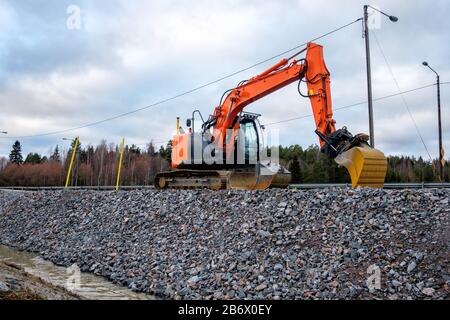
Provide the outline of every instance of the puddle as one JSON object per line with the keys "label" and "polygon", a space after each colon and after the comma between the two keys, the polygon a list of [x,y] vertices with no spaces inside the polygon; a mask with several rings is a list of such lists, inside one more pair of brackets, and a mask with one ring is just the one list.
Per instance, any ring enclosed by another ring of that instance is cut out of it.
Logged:
{"label": "puddle", "polygon": [[55,286],[60,286],[65,288],[74,293],[87,299],[98,300],[155,300],[153,296],[143,293],[136,293],[125,287],[117,285],[103,278],[90,273],[79,272],[74,268],[67,268],[56,265],[39,257],[37,254],[22,251],[6,246],[0,245],[0,261],[7,261],[23,267],[25,271],[35,276],[39,277]]}

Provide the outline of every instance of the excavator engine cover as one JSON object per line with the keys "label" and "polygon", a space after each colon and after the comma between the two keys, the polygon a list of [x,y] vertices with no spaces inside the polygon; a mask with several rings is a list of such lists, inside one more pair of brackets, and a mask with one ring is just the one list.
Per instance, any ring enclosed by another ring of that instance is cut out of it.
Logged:
{"label": "excavator engine cover", "polygon": [[362,144],[352,148],[338,155],[334,160],[341,166],[345,167],[350,174],[352,186],[353,188],[360,187],[366,187],[381,188],[383,187],[387,169],[387,161],[385,155],[380,151],[371,147],[366,144]]}

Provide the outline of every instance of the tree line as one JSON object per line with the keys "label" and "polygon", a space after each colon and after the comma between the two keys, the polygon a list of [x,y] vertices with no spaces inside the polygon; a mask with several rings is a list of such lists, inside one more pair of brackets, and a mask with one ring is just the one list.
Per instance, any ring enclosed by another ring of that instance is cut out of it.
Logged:
{"label": "tree line", "polygon": [[[13,145],[9,158],[0,158],[0,186],[64,186],[72,153],[76,142],[72,141],[71,148],[64,155],[57,144],[48,156],[31,152],[24,159],[20,142],[16,141]],[[279,146],[280,162],[292,172],[292,183],[349,183],[350,179],[345,168],[340,168],[333,160],[328,158],[322,153],[317,145],[312,145],[305,149],[298,145],[292,145],[287,147]],[[78,144],[70,179],[70,186],[115,186],[119,162],[120,149],[118,145],[103,140],[98,146]],[[151,185],[157,172],[170,169],[172,147],[170,142],[165,146],[161,146],[157,151],[153,142],[149,142],[145,148],[140,148],[135,145],[125,146],[121,176],[121,185]],[[420,157],[398,156],[390,156],[388,160],[388,167],[386,182],[431,182],[438,181],[438,162],[427,161]],[[450,174],[449,162],[445,163],[443,181],[450,182]]]}
{"label": "tree line", "polygon": [[[50,156],[42,156],[37,153],[30,153],[23,159],[20,141],[15,141],[8,159],[0,159],[0,186],[64,186],[71,158],[76,142],[72,141],[70,149],[66,154],[62,154],[58,145],[52,150]],[[106,186],[115,185],[116,181],[119,162],[120,149],[118,145],[112,143],[108,144],[104,139],[98,146],[88,145],[84,147],[81,142],[78,144],[71,173],[70,186]],[[120,181],[122,185],[152,185],[156,173],[168,168],[171,154],[171,145],[162,146],[157,151],[153,142],[149,142],[146,147],[142,149],[134,145],[125,146],[124,150]]]}
{"label": "tree line", "polygon": [[[298,145],[292,145],[288,147],[280,146],[280,154],[281,162],[288,167],[292,174],[292,183],[347,183],[351,181],[345,168],[339,167],[333,160],[328,158],[322,153],[317,145],[313,145],[305,149]],[[426,161],[422,157],[396,156],[387,157],[388,163],[388,168],[385,182],[390,183],[421,182],[439,182],[438,160],[430,161]],[[441,182],[450,182],[450,172],[449,163],[447,160],[444,167],[444,173]]]}

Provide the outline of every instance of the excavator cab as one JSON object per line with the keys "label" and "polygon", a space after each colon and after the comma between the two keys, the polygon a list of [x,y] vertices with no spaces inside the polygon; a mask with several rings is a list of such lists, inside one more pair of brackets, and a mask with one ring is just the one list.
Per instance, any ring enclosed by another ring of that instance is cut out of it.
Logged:
{"label": "excavator cab", "polygon": [[260,114],[244,112],[239,116],[239,125],[240,129],[235,137],[234,156],[234,163],[246,165],[255,165],[260,159],[260,150],[263,146],[262,141],[261,127],[258,118]]}
{"label": "excavator cab", "polygon": [[246,112],[242,112],[239,117],[239,131],[235,138],[234,151],[234,162],[238,164],[242,164],[241,169],[236,169],[230,170],[229,177],[229,187],[235,189],[254,190],[271,188],[275,187],[282,188],[286,188],[290,182],[291,176],[290,172],[284,168],[279,164],[278,159],[269,159],[262,153],[265,149],[262,128],[258,120],[259,114]]}

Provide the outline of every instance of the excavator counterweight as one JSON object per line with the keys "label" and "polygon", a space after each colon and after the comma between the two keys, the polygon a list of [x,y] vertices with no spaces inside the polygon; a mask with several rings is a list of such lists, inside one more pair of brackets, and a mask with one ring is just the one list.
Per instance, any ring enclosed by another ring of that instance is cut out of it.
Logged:
{"label": "excavator counterweight", "polygon": [[[180,132],[180,127],[177,118],[177,134],[173,137],[172,156],[172,171],[158,173],[155,179],[155,186],[160,189],[171,188],[247,189],[252,190],[273,187],[283,188],[288,186],[290,181],[290,172],[276,162],[264,158],[259,154],[264,147],[261,142],[261,127],[258,120],[259,114],[244,112],[246,106],[298,80],[298,90],[300,95],[310,99],[321,151],[348,170],[353,187],[383,187],[387,168],[387,160],[382,152],[369,146],[367,134],[352,135],[345,127],[336,130],[335,126],[336,122],[333,118],[330,82],[330,75],[323,57],[323,46],[309,42],[306,48],[287,59],[283,59],[269,69],[225,92],[219,104],[205,122],[198,110],[194,111],[191,119],[188,120],[189,133]],[[201,131],[194,132],[195,112],[200,114],[202,122]],[[303,94],[300,86],[302,82],[306,83],[307,91]],[[295,58],[306,50],[306,56],[302,59]]]}

